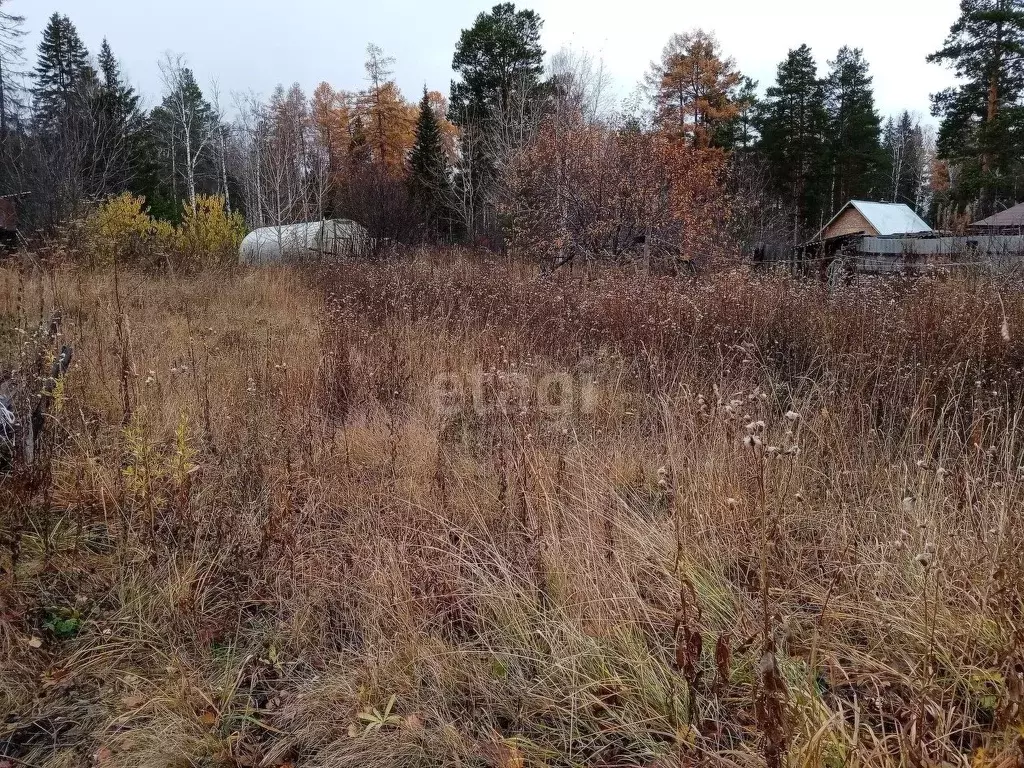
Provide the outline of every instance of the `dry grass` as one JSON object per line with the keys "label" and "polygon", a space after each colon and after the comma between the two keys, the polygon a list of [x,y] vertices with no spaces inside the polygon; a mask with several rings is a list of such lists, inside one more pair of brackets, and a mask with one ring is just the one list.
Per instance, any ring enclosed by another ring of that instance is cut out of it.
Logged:
{"label": "dry grass", "polygon": [[[178,281],[110,272],[0,271],[3,356],[24,375],[38,360],[31,330],[59,306],[77,359],[61,391],[45,460],[0,485],[0,766],[275,766],[552,765],[1018,765],[1022,732],[1022,459],[1020,371],[1024,360],[1024,289],[979,278],[855,285],[831,297],[822,286],[728,272],[693,280],[655,279],[606,268],[540,278],[524,267],[441,254],[400,265],[354,265],[332,274],[276,270],[203,274]],[[535,385],[550,373],[570,377],[571,399],[550,388],[544,409]],[[452,397],[452,378],[480,385]]]}

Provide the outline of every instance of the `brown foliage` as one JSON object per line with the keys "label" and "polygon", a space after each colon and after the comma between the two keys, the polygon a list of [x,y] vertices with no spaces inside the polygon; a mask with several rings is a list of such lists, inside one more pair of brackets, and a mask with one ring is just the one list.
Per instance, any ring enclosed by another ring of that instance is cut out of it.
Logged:
{"label": "brown foliage", "polygon": [[[980,278],[856,283],[831,292],[814,284],[720,270],[700,279],[656,278],[594,263],[541,277],[534,266],[436,252],[399,264],[358,264],[313,275],[285,269],[200,273],[176,280],[130,272],[0,269],[2,386],[37,364],[34,329],[59,304],[75,361],[53,400],[47,473],[31,482],[0,481],[0,761],[57,768],[88,759],[109,768],[166,764],[296,766],[697,764],[884,765],[902,763],[1010,765],[1019,754],[1021,635],[1021,445],[1024,287]],[[554,408],[538,392],[546,376],[573,383],[566,408]],[[760,439],[763,472],[752,480],[745,437]],[[696,694],[677,700],[679,678]]]}
{"label": "brown foliage", "polygon": [[577,117],[552,117],[544,120],[532,141],[516,157],[509,178],[510,195],[504,210],[510,222],[510,238],[514,252],[557,264],[577,256],[588,258],[638,256],[646,252],[662,259],[670,267],[686,262],[705,261],[721,253],[722,233],[720,226],[728,215],[722,183],[725,156],[716,150],[698,150],[660,133],[622,131],[601,123],[587,123]]}

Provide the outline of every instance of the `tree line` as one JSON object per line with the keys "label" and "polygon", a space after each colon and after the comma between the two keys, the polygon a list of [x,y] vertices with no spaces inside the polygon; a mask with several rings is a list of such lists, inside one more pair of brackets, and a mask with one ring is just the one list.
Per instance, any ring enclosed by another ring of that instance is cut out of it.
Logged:
{"label": "tree line", "polygon": [[162,91],[157,107],[145,111],[106,39],[93,57],[69,17],[55,13],[48,19],[33,61],[23,45],[25,18],[5,12],[0,0],[0,195],[16,197],[23,222],[33,231],[50,231],[103,200],[127,192],[142,198],[155,218],[177,222],[201,195],[215,195],[253,227],[344,216],[364,223],[377,238],[406,242],[470,242],[523,250],[555,263],[583,255],[636,256],[687,262],[721,248],[724,221],[733,243],[800,242],[812,236],[844,202],[856,198],[904,203],[941,226],[1017,202],[1023,175],[1024,0],[962,0],[960,17],[931,61],[952,67],[961,84],[933,96],[933,112],[940,120],[937,135],[908,111],[883,119],[875,104],[871,70],[860,48],[842,47],[827,63],[824,77],[809,46],[791,49],[766,88],[743,74],[712,34],[701,30],[672,35],[633,98],[619,106],[602,64],[587,54],[564,49],[549,59],[540,42],[543,21],[535,12],[504,2],[481,14],[461,33],[452,61],[455,78],[447,95],[424,88],[421,98],[408,100],[394,80],[395,60],[375,45],[367,46],[363,86],[347,91],[322,82],[311,94],[279,86],[269,98],[232,96],[229,106],[215,87],[202,87],[184,57],[167,54],[160,63]]}

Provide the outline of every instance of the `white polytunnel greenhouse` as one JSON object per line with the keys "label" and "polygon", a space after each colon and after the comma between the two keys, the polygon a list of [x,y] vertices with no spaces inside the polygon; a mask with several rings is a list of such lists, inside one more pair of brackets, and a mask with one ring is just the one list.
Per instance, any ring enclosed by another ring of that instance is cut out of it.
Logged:
{"label": "white polytunnel greenhouse", "polygon": [[243,240],[240,247],[239,263],[256,265],[263,264],[327,261],[365,255],[369,249],[369,237],[366,229],[354,221],[341,219],[326,220],[260,228],[249,233]]}

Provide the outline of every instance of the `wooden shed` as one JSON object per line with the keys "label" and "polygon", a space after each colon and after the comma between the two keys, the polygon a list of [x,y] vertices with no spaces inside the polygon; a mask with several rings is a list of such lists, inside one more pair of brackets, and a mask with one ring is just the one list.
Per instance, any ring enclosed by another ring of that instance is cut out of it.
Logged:
{"label": "wooden shed", "polygon": [[7,195],[0,198],[0,250],[12,250],[16,248],[19,241],[19,222],[18,211],[16,203],[19,195]]}
{"label": "wooden shed", "polygon": [[925,233],[933,231],[916,213],[905,204],[872,202],[853,200],[844,205],[815,237],[812,242],[819,242],[856,234],[872,237]]}

